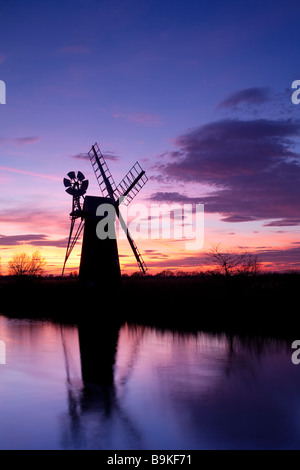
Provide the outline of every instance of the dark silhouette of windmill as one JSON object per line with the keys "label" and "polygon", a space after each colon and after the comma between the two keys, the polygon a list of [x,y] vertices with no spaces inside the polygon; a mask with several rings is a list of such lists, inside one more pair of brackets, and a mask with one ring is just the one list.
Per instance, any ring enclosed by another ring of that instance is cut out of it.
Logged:
{"label": "dark silhouette of windmill", "polygon": [[[79,275],[80,280],[89,285],[109,285],[120,280],[121,275],[115,229],[115,216],[117,216],[126,235],[139,267],[141,273],[145,274],[147,269],[143,258],[129,232],[126,224],[120,212],[120,204],[128,205],[146,183],[148,178],[137,161],[120,183],[116,185],[97,143],[87,152],[103,197],[93,196],[85,196],[88,185],[88,181],[80,171],[76,173],[72,170],[63,181],[67,193],[72,196],[71,224],[67,248],[62,272],[63,276],[66,263],[83,229],[83,236]],[[110,230],[112,226],[114,231],[105,237],[99,238],[96,233],[98,222],[104,218],[109,222]],[[109,204],[114,210],[106,211],[104,215],[98,215],[98,207],[104,204]],[[73,236],[75,221],[79,219],[81,220]]]}

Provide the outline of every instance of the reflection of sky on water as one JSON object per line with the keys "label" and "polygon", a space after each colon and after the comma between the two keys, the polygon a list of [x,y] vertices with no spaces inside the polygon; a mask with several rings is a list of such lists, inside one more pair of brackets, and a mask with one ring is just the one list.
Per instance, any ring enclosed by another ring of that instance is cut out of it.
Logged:
{"label": "reflection of sky on water", "polygon": [[[170,332],[160,332],[141,326],[122,326],[118,335],[114,369],[114,383],[90,383],[82,380],[78,328],[74,326],[63,326],[49,322],[8,319],[0,316],[0,339],[6,342],[6,365],[0,365],[0,449],[53,449],[57,448],[110,449],[196,449],[243,448],[300,448],[299,410],[300,368],[291,363],[291,348],[284,343],[258,340],[247,341],[222,335],[215,336],[202,333],[194,335],[181,335]],[[94,357],[94,368],[101,376],[101,362],[112,360],[108,358]]]}

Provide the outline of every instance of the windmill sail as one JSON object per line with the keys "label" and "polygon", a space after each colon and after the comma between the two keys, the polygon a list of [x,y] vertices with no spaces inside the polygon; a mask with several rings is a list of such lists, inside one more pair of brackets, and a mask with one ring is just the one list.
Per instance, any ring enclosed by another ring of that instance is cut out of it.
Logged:
{"label": "windmill sail", "polygon": [[[98,282],[100,278],[98,267],[102,264],[105,257],[106,271],[110,272],[112,278],[117,279],[120,274],[120,270],[117,246],[116,242],[111,244],[112,239],[109,239],[109,243],[104,245],[98,246],[99,239],[96,237],[97,213],[96,209],[99,205],[107,202],[113,205],[121,226],[125,232],[129,243],[142,273],[145,274],[147,267],[136,244],[132,238],[129,232],[126,224],[120,213],[119,207],[121,203],[128,205],[146,183],[148,179],[145,173],[137,162],[126,175],[117,187],[104,158],[97,143],[96,142],[88,153],[93,169],[103,197],[88,196],[84,197],[88,186],[88,182],[81,171],[76,172],[72,171],[67,174],[68,178],[64,178],[63,182],[66,192],[72,196],[71,225],[62,273],[63,276],[66,263],[84,227],[83,245],[81,254],[80,275],[87,280],[89,279],[93,282]],[[81,221],[74,235],[73,235],[75,223],[77,218],[81,218]],[[84,200],[84,205],[81,204],[81,200]]]}
{"label": "windmill sail", "polygon": [[126,234],[129,243],[142,273],[145,274],[147,267],[134,241],[130,235],[125,222],[120,213],[118,205],[122,202],[126,205],[132,200],[148,180],[144,172],[138,163],[135,164],[117,187],[97,143],[96,142],[88,153],[97,180],[103,196],[110,198],[114,206],[121,225]]}
{"label": "windmill sail", "polygon": [[97,143],[94,144],[88,154],[97,180],[101,191],[104,197],[108,197],[115,201],[114,194],[116,190],[116,186],[113,178],[111,174],[104,158],[101,152]]}
{"label": "windmill sail", "polygon": [[119,184],[116,189],[115,194],[116,196],[123,204],[128,205],[132,200],[139,192],[146,183],[149,180],[144,172],[137,161],[135,164]]}
{"label": "windmill sail", "polygon": [[68,259],[81,233],[84,226],[84,222],[82,219],[78,227],[74,236],[72,237],[73,230],[75,222],[75,218],[71,218],[71,224],[69,236],[68,241],[65,258],[62,271],[62,277],[64,274],[65,266]]}
{"label": "windmill sail", "polygon": [[119,211],[118,209],[117,211],[117,215],[119,219],[121,225],[126,234],[129,243],[136,259],[141,272],[145,274],[147,270],[147,267],[142,257],[141,253],[140,253],[136,244],[132,238],[129,232],[125,222],[122,216]]}

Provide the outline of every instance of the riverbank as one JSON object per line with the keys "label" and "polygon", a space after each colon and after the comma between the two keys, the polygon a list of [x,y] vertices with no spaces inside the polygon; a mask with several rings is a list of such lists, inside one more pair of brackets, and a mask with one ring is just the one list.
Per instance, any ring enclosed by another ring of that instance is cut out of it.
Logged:
{"label": "riverbank", "polygon": [[287,273],[283,274],[273,273],[250,277],[238,276],[226,277],[219,275],[171,276],[123,276],[121,287],[116,289],[105,287],[96,290],[82,287],[76,278],[42,278],[33,280],[23,279],[18,281],[3,276],[0,280],[1,313],[11,316],[30,318],[48,318],[57,321],[73,323],[84,320],[110,321],[114,319],[123,322],[138,323],[168,329],[192,331],[209,331],[295,337],[300,329],[298,311],[298,293],[300,285],[300,273]]}

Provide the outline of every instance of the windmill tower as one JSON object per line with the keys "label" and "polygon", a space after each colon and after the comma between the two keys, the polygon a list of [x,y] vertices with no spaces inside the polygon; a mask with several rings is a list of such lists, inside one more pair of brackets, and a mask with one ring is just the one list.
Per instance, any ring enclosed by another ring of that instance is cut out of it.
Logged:
{"label": "windmill tower", "polygon": [[[140,270],[144,275],[147,269],[143,258],[129,232],[126,224],[120,212],[120,203],[128,205],[146,183],[148,179],[137,161],[120,183],[116,185],[97,143],[87,152],[101,191],[102,196],[85,196],[88,185],[88,181],[80,171],[76,174],[72,171],[67,174],[68,178],[64,178],[63,182],[67,193],[73,196],[71,218],[71,224],[67,248],[62,272],[63,276],[66,263],[83,229],[83,238],[79,274],[79,278],[85,285],[96,286],[110,286],[118,284],[121,277],[116,236],[115,232],[102,239],[98,238],[96,231],[99,222],[105,215],[98,216],[97,208],[105,203],[112,206],[113,210],[108,212],[108,217],[112,218],[109,222],[110,228],[115,226],[115,217],[118,217],[121,226],[125,232],[129,243],[133,252]],[[75,223],[80,218],[80,222],[74,235],[73,234]]]}

